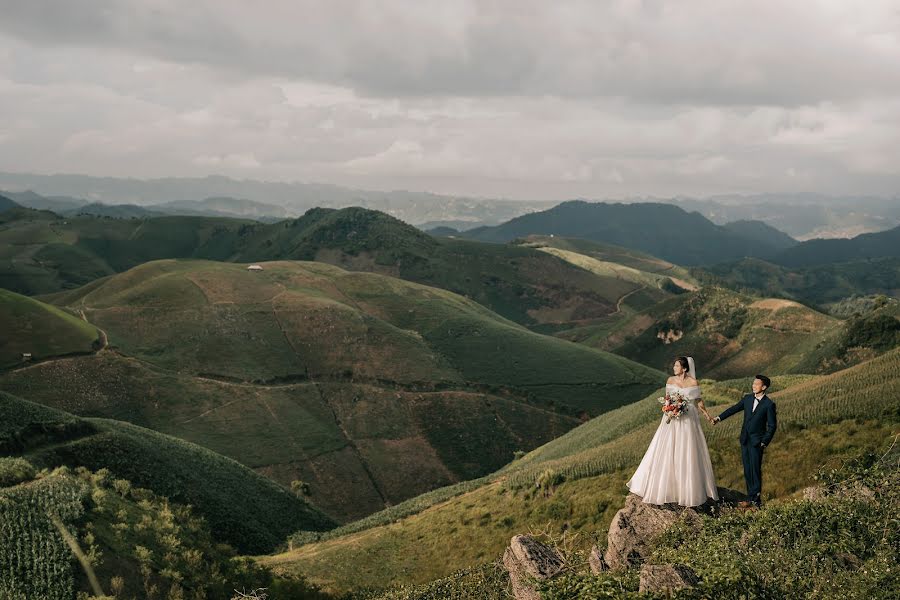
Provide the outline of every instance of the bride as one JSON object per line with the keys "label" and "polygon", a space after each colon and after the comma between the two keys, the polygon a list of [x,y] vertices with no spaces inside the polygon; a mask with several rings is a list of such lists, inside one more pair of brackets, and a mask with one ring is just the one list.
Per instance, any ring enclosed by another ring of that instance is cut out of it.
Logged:
{"label": "bride", "polygon": [[688,399],[688,407],[681,417],[672,419],[667,423],[665,414],[637,470],[627,484],[630,491],[642,497],[644,503],[655,504],[677,503],[684,506],[697,506],[705,503],[708,498],[719,500],[710,457],[699,419],[698,410],[711,422],[712,418],[703,404],[692,357],[678,357],[673,364],[674,375],[668,379],[666,386],[667,395],[676,392]]}

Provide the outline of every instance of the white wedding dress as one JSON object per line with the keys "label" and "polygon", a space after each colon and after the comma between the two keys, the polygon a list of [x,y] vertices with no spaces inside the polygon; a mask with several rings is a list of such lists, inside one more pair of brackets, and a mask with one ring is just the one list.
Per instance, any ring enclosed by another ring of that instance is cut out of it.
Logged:
{"label": "white wedding dress", "polygon": [[718,500],[715,478],[705,437],[700,422],[696,401],[701,396],[699,386],[680,387],[672,384],[666,384],[666,392],[680,392],[689,402],[688,410],[680,417],[667,424],[665,414],[637,470],[627,484],[630,491],[641,497],[645,503],[656,504],[677,503],[684,506],[697,506],[705,503],[708,498]]}

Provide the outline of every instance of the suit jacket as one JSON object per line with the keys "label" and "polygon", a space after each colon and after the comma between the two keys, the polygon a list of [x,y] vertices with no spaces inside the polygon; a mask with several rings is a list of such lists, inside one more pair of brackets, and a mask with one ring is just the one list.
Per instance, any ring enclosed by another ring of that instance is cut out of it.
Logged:
{"label": "suit jacket", "polygon": [[776,404],[765,395],[761,398],[755,412],[753,410],[754,394],[747,394],[738,403],[722,412],[719,416],[720,420],[724,420],[742,410],[744,411],[744,421],[740,436],[740,445],[749,445],[757,448],[761,443],[769,446],[777,428]]}

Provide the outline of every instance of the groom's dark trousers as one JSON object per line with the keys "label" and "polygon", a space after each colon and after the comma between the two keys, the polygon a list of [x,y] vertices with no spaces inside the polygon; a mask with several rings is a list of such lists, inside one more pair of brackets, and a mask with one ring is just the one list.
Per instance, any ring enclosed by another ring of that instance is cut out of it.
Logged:
{"label": "groom's dark trousers", "polygon": [[764,451],[771,441],[777,428],[776,404],[764,395],[759,401],[755,411],[753,407],[755,398],[753,394],[748,394],[740,401],[720,414],[719,419],[723,420],[743,410],[744,414],[744,421],[740,436],[740,440],[748,500],[758,506],[761,502],[762,464]]}

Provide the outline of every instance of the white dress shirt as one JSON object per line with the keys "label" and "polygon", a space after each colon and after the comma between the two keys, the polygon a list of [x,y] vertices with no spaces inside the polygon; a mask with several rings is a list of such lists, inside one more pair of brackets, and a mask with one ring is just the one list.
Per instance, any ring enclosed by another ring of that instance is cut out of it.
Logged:
{"label": "white dress shirt", "polygon": [[762,395],[754,395],[754,401],[752,410],[755,414],[755,410],[756,410],[761,399],[764,395],[765,394],[760,394]]}

